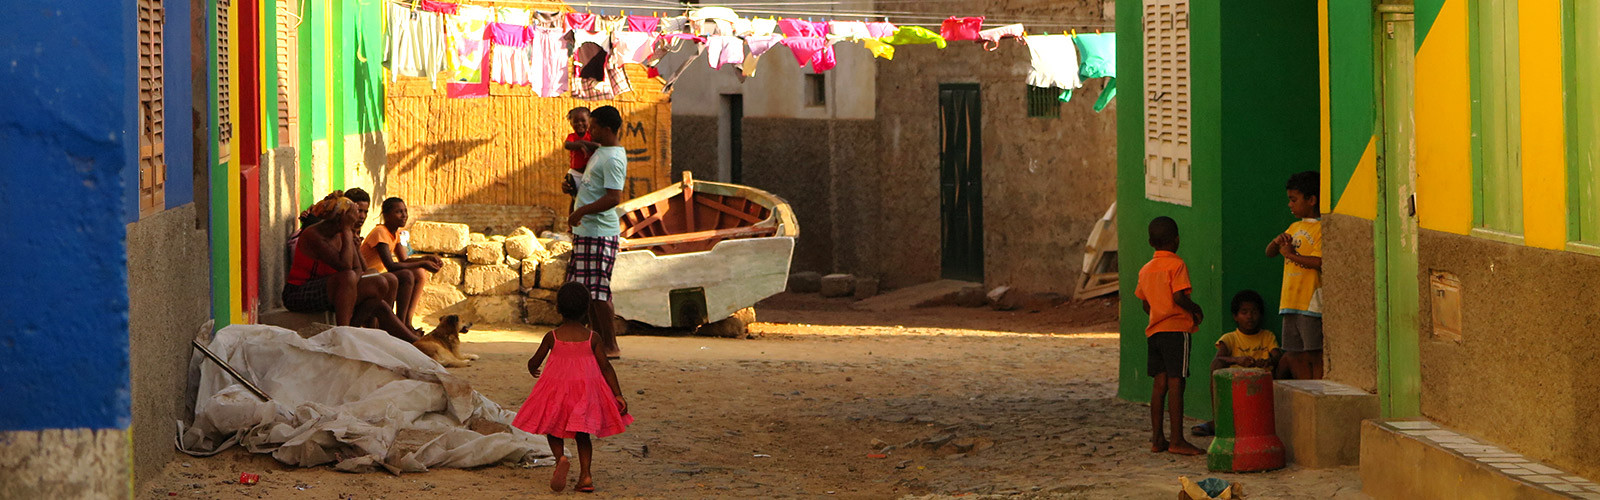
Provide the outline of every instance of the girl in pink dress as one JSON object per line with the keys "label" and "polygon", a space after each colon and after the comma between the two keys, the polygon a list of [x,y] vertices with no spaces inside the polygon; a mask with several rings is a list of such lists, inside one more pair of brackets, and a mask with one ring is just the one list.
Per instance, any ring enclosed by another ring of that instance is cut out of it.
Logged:
{"label": "girl in pink dress", "polygon": [[[576,439],[581,467],[576,489],[581,492],[594,492],[590,467],[592,451],[591,436],[604,437],[620,433],[633,422],[613,369],[599,344],[593,342],[593,332],[582,323],[589,311],[590,294],[582,284],[569,282],[557,291],[557,308],[565,322],[546,334],[528,364],[529,372],[538,380],[512,424],[530,433],[546,435],[557,461],[550,485],[554,492],[566,488],[570,462],[563,454],[563,439]],[[539,367],[549,360],[541,378]]]}

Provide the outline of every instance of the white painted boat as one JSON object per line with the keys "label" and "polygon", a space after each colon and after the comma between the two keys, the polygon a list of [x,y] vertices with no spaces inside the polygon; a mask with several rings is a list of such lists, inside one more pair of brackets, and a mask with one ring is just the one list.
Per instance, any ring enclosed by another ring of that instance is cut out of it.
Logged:
{"label": "white painted boat", "polygon": [[659,327],[689,328],[721,320],[785,289],[799,227],[789,204],[771,193],[742,185],[697,181],[687,171],[682,182],[618,205],[623,237],[611,283],[616,314],[623,318]]}

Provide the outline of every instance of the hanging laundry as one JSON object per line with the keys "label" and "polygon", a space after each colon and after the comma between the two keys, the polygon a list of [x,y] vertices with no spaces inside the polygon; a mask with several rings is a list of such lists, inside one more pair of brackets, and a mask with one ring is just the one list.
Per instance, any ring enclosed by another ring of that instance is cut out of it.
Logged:
{"label": "hanging laundry", "polygon": [[387,37],[385,62],[390,70],[392,80],[401,76],[420,77],[436,80],[439,74],[447,69],[447,45],[444,35],[444,17],[439,13],[411,8],[399,3],[391,3],[390,8],[390,22]]}
{"label": "hanging laundry", "polygon": [[751,35],[758,36],[762,36],[771,35],[777,28],[777,20],[769,18],[759,18],[751,20]]}
{"label": "hanging laundry", "polygon": [[951,17],[942,22],[940,34],[946,41],[979,40],[978,34],[982,29],[982,24],[984,17]]}
{"label": "hanging laundry", "polygon": [[430,0],[421,0],[419,6],[423,10],[441,14],[447,14],[454,15],[458,14],[458,4],[446,2],[442,2]]}
{"label": "hanging laundry", "polygon": [[926,44],[934,44],[940,49],[946,48],[947,42],[943,37],[925,28],[918,26],[906,26],[897,28],[893,35],[880,38],[881,42],[893,45]]}
{"label": "hanging laundry", "polygon": [[760,56],[779,43],[785,37],[775,34],[753,35],[745,37],[745,41],[749,49],[749,53],[740,67],[742,77],[747,78],[755,76]]}
{"label": "hanging laundry", "polygon": [[627,20],[625,16],[597,16],[594,31],[610,34],[611,33],[619,32],[625,29]]}
{"label": "hanging laundry", "polygon": [[572,33],[574,50],[578,50],[584,48],[585,44],[590,44],[602,51],[609,52],[612,50],[612,45],[610,33],[598,31],[575,30],[570,33]]}
{"label": "hanging laundry", "polygon": [[881,38],[893,35],[897,28],[894,24],[887,22],[869,22],[866,26],[871,38]]}
{"label": "hanging laundry", "polygon": [[777,25],[786,37],[822,37],[827,34],[825,22],[820,30],[816,23],[798,19],[786,18],[777,21]]}
{"label": "hanging laundry", "polygon": [[662,33],[667,34],[679,33],[684,32],[687,26],[688,20],[687,16],[676,16],[678,17],[662,18],[659,29]]}
{"label": "hanging laundry", "polygon": [[1013,24],[981,31],[978,34],[979,39],[983,42],[986,50],[993,51],[997,49],[1000,41],[1004,38],[1015,38],[1022,44],[1027,44],[1024,39],[1025,33],[1025,27],[1021,24]]}
{"label": "hanging laundry", "polygon": [[871,34],[867,27],[866,23],[858,21],[828,21],[828,37],[839,40],[852,42],[866,38],[872,38]]}
{"label": "hanging laundry", "polygon": [[646,64],[650,57],[654,53],[657,39],[660,35],[653,32],[624,31],[613,34],[613,51],[627,63]]}
{"label": "hanging laundry", "polygon": [[733,25],[739,18],[734,11],[725,7],[704,7],[690,12],[689,17],[690,24],[695,34],[703,36],[720,35],[737,35]]}
{"label": "hanging laundry", "polygon": [[876,39],[869,38],[860,40],[860,41],[868,51],[872,53],[874,57],[893,60],[895,50],[894,46],[884,43]]}
{"label": "hanging laundry", "polygon": [[545,28],[561,28],[565,20],[564,14],[553,11],[534,11],[530,26],[535,26]]}
{"label": "hanging laundry", "polygon": [[527,52],[531,74],[533,91],[541,97],[558,97],[568,92],[570,79],[569,70],[571,65],[564,29],[547,27],[529,27],[528,32],[528,41]]}
{"label": "hanging laundry", "polygon": [[[487,77],[489,70],[489,59],[487,51],[483,52],[475,72],[480,76],[477,82],[452,82],[446,84],[446,97],[451,98],[481,98],[489,96],[490,88],[490,82]],[[470,7],[462,7],[465,9]]]}
{"label": "hanging laundry", "polygon": [[787,37],[780,42],[789,48],[795,57],[798,64],[803,67],[810,62],[814,71],[818,73],[824,72],[836,66],[836,58],[830,43],[826,39],[818,37]]}
{"label": "hanging laundry", "polygon": [[676,33],[663,36],[670,40],[689,40],[701,45],[706,42],[706,38],[688,33]]}
{"label": "hanging laundry", "polygon": [[[603,78],[598,79],[585,77],[581,74],[575,78],[571,90],[573,98],[593,100],[600,100],[613,99],[624,93],[630,92],[632,88],[620,57],[608,57],[607,53],[601,52],[596,57],[603,72]],[[585,68],[573,67],[575,71],[581,71]]]}
{"label": "hanging laundry", "polygon": [[587,13],[570,12],[565,15],[568,30],[580,30],[595,31],[595,24],[596,18],[593,14]]}
{"label": "hanging laundry", "polygon": [[[1079,74],[1083,78],[1109,78],[1094,107],[1095,112],[1101,112],[1116,95],[1116,52],[1115,33],[1080,34],[1073,38],[1078,50],[1082,53],[1083,59]],[[1071,97],[1071,90],[1067,89],[1059,96],[1059,100],[1066,103]]]}
{"label": "hanging laundry", "polygon": [[450,52],[450,82],[474,84],[485,82],[482,68],[487,60],[487,43],[484,36],[493,13],[491,8],[474,6],[459,6],[457,15],[446,17],[446,30]]}
{"label": "hanging laundry", "polygon": [[706,38],[706,44],[709,66],[716,71],[724,65],[734,65],[743,63],[745,59],[745,42],[737,36],[728,36],[718,35]]}
{"label": "hanging laundry", "polygon": [[530,25],[533,18],[533,12],[527,9],[511,7],[495,7],[496,22],[526,26]]}
{"label": "hanging laundry", "polygon": [[498,22],[489,24],[489,38],[494,44],[491,50],[491,82],[514,85],[531,85],[532,79],[527,51],[529,35],[528,27],[522,25]]}
{"label": "hanging laundry", "polygon": [[752,21],[746,18],[738,18],[733,21],[733,34],[737,36],[745,36],[753,33],[753,25]]}
{"label": "hanging laundry", "polygon": [[647,33],[656,33],[660,25],[660,19],[652,16],[639,16],[631,15],[627,17],[627,27],[628,31]]}
{"label": "hanging laundry", "polygon": [[1078,73],[1079,67],[1076,50],[1071,37],[1064,35],[1028,36],[1027,44],[1031,55],[1031,67],[1026,83],[1031,86],[1045,88],[1077,89],[1082,86]]}

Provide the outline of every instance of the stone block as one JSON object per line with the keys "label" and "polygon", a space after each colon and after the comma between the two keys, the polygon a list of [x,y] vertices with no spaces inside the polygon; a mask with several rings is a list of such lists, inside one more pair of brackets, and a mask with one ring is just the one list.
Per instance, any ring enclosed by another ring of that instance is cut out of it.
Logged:
{"label": "stone block", "polygon": [[820,292],[822,276],[820,273],[807,271],[793,273],[789,276],[787,288],[789,292],[796,293],[815,293]]}
{"label": "stone block", "polygon": [[520,260],[525,260],[536,255],[541,255],[545,252],[545,248],[536,238],[531,235],[516,235],[506,239],[504,243],[505,251],[507,255]]}
{"label": "stone block", "polygon": [[1499,499],[1537,499],[1596,498],[1600,495],[1588,496],[1571,494],[1587,489],[1593,482],[1568,480],[1583,478],[1524,458],[1514,463],[1492,463],[1469,456],[1450,447],[1473,446],[1499,448],[1453,432],[1424,420],[1368,420],[1360,424],[1360,474],[1363,493],[1377,500],[1448,499],[1470,498]]}
{"label": "stone block", "polygon": [[510,256],[505,256],[502,260],[503,264],[511,268],[520,272],[522,265],[522,261],[518,259],[514,258]]}
{"label": "stone block", "polygon": [[470,265],[466,267],[462,291],[469,295],[505,295],[517,293],[520,289],[520,277],[516,270],[502,264]]}
{"label": "stone block", "polygon": [[820,285],[820,292],[823,297],[831,298],[842,297],[849,297],[853,295],[855,277],[847,274],[830,274],[821,278]]}
{"label": "stone block", "polygon": [[511,237],[522,236],[526,236],[530,237],[537,238],[537,234],[533,231],[525,226],[521,226],[511,232],[508,237],[508,241]]}
{"label": "stone block", "polygon": [[534,288],[525,290],[525,296],[531,299],[536,299],[554,303],[558,293],[554,290],[549,290]]}
{"label": "stone block", "polygon": [[524,317],[523,304],[523,298],[515,295],[497,295],[493,296],[482,296],[472,297],[473,307],[478,321],[494,324],[512,324],[520,322]]}
{"label": "stone block", "polygon": [[877,295],[880,283],[878,278],[864,277],[857,277],[854,282],[853,287],[853,298],[857,300],[863,300]]}
{"label": "stone block", "polygon": [[536,290],[539,284],[538,279],[538,272],[540,268],[539,262],[535,260],[525,260],[519,270],[520,276],[520,287],[525,293],[529,293],[533,290]]}
{"label": "stone block", "polygon": [[488,237],[482,233],[478,233],[474,232],[469,234],[469,243],[476,243],[481,242],[488,241]]}
{"label": "stone block", "polygon": [[489,241],[499,242],[502,243],[506,240],[506,236],[502,235],[493,235],[489,237]]}
{"label": "stone block", "polygon": [[410,224],[409,228],[411,249],[420,252],[444,254],[461,255],[469,242],[469,227],[463,224],[417,221]]}
{"label": "stone block", "polygon": [[566,282],[566,269],[568,262],[567,256],[563,256],[559,258],[553,258],[540,262],[539,266],[539,275],[537,288],[549,290],[556,290]]}
{"label": "stone block", "polygon": [[423,295],[416,304],[415,315],[424,319],[435,321],[440,317],[450,314],[460,315],[464,320],[473,321],[475,317],[471,304],[464,293],[454,285],[430,284],[424,286]]}
{"label": "stone block", "polygon": [[1287,380],[1274,382],[1274,414],[1276,430],[1286,449],[1286,455],[1292,463],[1305,467],[1316,468],[1355,465],[1360,456],[1361,420],[1379,417],[1379,401],[1377,396],[1353,387],[1326,380]]}
{"label": "stone block", "polygon": [[459,286],[463,280],[464,269],[466,266],[466,259],[459,257],[441,257],[442,265],[439,271],[433,274],[429,280],[429,284],[438,284],[454,286]]}
{"label": "stone block", "polygon": [[474,264],[488,265],[501,263],[504,257],[504,251],[503,244],[499,242],[486,241],[471,243],[466,246],[465,251],[468,261]]}
{"label": "stone block", "polygon": [[525,317],[525,323],[539,325],[558,325],[564,320],[559,313],[553,300],[545,300],[541,298],[528,297],[524,299]]}

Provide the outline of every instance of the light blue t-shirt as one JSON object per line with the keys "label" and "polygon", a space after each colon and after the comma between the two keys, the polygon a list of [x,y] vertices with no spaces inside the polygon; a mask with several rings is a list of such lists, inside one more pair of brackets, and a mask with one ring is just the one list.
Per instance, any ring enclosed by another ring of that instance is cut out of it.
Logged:
{"label": "light blue t-shirt", "polygon": [[[619,146],[597,148],[591,155],[580,183],[575,201],[574,210],[595,202],[604,196],[608,190],[623,190],[625,184],[627,165],[626,150]],[[620,235],[620,227],[619,218],[615,210],[607,210],[600,213],[587,215],[581,220],[581,224],[573,229],[573,235],[587,237],[610,237]]]}

